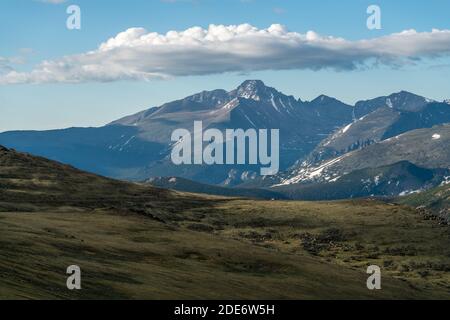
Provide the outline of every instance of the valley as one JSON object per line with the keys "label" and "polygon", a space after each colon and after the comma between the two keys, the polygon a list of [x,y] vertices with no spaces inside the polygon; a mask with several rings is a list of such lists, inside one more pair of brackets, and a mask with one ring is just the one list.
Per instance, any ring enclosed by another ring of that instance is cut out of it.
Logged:
{"label": "valley", "polygon": [[[449,227],[431,219],[409,206],[372,200],[356,200],[336,202],[310,202],[268,201],[198,195],[165,190],[134,183],[122,182],[85,173],[69,166],[3,148],[0,152],[0,299],[245,299],[449,299],[450,277]],[[372,292],[366,288],[366,267],[374,263],[383,269],[382,290]],[[66,289],[66,267],[78,264],[82,271],[82,290],[72,291]]]}

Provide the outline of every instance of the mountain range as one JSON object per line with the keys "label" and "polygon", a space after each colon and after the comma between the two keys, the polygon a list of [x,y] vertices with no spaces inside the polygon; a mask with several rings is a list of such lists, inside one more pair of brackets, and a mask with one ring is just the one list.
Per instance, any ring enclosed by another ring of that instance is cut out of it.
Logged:
{"label": "mountain range", "polygon": [[[276,195],[298,199],[329,199],[368,196],[396,196],[425,190],[437,186],[447,179],[450,166],[449,140],[450,136],[450,106],[448,101],[439,102],[404,91],[365,101],[359,101],[353,107],[334,98],[322,95],[311,101],[304,101],[282,93],[258,80],[247,80],[232,91],[220,90],[206,91],[125,117],[99,128],[73,128],[45,131],[13,131],[0,134],[0,144],[12,148],[69,164],[86,171],[118,179],[136,181],[152,181],[163,186],[170,186],[169,179],[177,178],[182,181],[183,191],[207,190],[208,184],[221,188],[213,189],[219,194],[242,196],[255,195],[270,199]],[[259,177],[259,165],[174,165],[170,158],[172,144],[171,134],[175,129],[184,128],[192,131],[194,121],[203,121],[203,128],[232,129],[280,129],[280,173],[275,176]],[[322,188],[329,190],[338,188],[339,192],[321,192]],[[235,187],[234,191],[224,190],[223,187]],[[258,192],[258,188],[272,189]]]}

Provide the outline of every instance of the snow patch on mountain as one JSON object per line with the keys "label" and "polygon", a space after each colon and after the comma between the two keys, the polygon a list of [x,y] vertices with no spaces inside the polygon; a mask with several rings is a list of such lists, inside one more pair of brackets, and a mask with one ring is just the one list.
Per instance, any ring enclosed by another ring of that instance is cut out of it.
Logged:
{"label": "snow patch on mountain", "polygon": [[394,107],[392,102],[390,98],[389,97],[386,101],[386,105],[390,108],[393,109]]}
{"label": "snow patch on mountain", "polygon": [[405,196],[413,194],[415,194],[423,192],[423,189],[419,189],[417,190],[406,190],[400,193],[399,196]]}
{"label": "snow patch on mountain", "polygon": [[329,168],[343,159],[349,155],[347,154],[342,156],[338,157],[317,166],[306,165],[306,163],[290,177],[281,181],[281,183],[273,186],[274,187],[299,183],[302,182],[317,181],[321,180],[326,181],[334,180],[339,177],[335,174],[327,171]]}
{"label": "snow patch on mountain", "polygon": [[274,108],[279,112],[280,112],[280,111],[274,100],[274,95],[275,94],[271,93],[271,103]]}
{"label": "snow patch on mountain", "polygon": [[445,176],[443,179],[443,180],[440,185],[441,186],[447,185],[450,184],[450,176]]}
{"label": "snow patch on mountain", "polygon": [[120,137],[120,139],[127,139],[124,143],[120,143],[115,145],[109,145],[108,148],[110,150],[117,150],[121,152],[135,139],[136,139],[136,136],[131,136],[130,138],[126,138],[125,134]]}
{"label": "snow patch on mountain", "polygon": [[376,186],[378,186],[380,182],[380,176],[376,176],[374,179],[374,182]]}
{"label": "snow patch on mountain", "polygon": [[287,108],[282,99],[280,98],[278,98],[279,101],[284,109],[288,109]]}
{"label": "snow patch on mountain", "polygon": [[450,184],[450,176],[445,176],[443,179],[443,180],[440,185],[442,186]]}
{"label": "snow patch on mountain", "polygon": [[342,133],[346,133],[350,128],[353,124],[354,123],[351,123],[342,129]]}
{"label": "snow patch on mountain", "polygon": [[236,98],[227,103],[222,107],[222,109],[227,110],[229,110],[234,108],[239,104],[239,100]]}

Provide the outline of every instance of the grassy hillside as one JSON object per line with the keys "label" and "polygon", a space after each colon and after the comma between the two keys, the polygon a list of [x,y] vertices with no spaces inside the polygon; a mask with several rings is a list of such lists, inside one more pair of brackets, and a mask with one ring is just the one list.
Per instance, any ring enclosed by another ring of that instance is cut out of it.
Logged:
{"label": "grassy hillside", "polygon": [[[204,205],[204,199],[190,195],[184,196],[175,192],[148,186],[114,180],[81,171],[70,166],[27,154],[17,152],[0,147],[0,211],[24,211],[31,212],[36,211],[40,212],[44,210],[61,206],[85,209],[108,208],[112,210],[119,209],[135,212],[153,214],[160,212],[169,213],[176,210],[181,205],[185,207]],[[197,203],[199,199],[203,200],[201,204]]]}
{"label": "grassy hillside", "polygon": [[[450,298],[450,268],[449,227],[426,219],[410,207],[367,201],[316,203],[242,200],[177,193],[140,185],[114,181],[85,173],[57,163],[0,148],[0,298],[41,299],[53,298],[86,299],[129,299],[133,298],[154,299],[230,299],[234,298],[257,299],[317,299],[374,298],[378,299],[405,298]],[[382,290],[373,292],[366,289],[366,266],[376,264],[383,268]],[[66,268],[74,263],[82,268],[82,291],[73,292],[66,289]]]}
{"label": "grassy hillside", "polygon": [[398,203],[409,205],[417,208],[423,212],[424,210],[439,218],[443,222],[450,223],[450,184],[445,184],[441,186],[430,190],[425,192],[398,199]]}

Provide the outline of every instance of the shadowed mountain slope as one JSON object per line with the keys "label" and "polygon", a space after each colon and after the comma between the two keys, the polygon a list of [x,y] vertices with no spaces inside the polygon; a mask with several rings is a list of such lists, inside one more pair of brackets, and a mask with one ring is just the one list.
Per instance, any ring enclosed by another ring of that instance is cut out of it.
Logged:
{"label": "shadowed mountain slope", "polygon": [[403,91],[402,92],[371,100],[358,102],[355,108],[355,112],[359,117],[355,119],[353,123],[347,125],[341,128],[322,141],[307,158],[307,163],[312,163],[328,159],[339,156],[351,151],[363,148],[367,146],[390,138],[412,130],[424,128],[430,128],[436,125],[450,123],[450,105],[446,103],[440,103]]}
{"label": "shadowed mountain slope", "polygon": [[441,168],[446,169],[450,167],[450,149],[446,147],[450,144],[450,125],[446,125],[436,126],[432,128],[413,130],[395,137],[390,138],[355,151],[349,152],[341,156],[316,163],[311,165],[306,162],[293,169],[280,183],[285,185],[298,183],[331,181],[351,172],[357,170],[389,165],[402,161],[408,161],[420,167],[431,169],[437,169]]}
{"label": "shadowed mountain slope", "polygon": [[177,176],[210,184],[233,185],[241,183],[259,171],[259,166],[250,166],[236,165],[207,167],[209,166],[175,166],[170,159],[171,135],[174,130],[182,128],[193,131],[194,121],[203,121],[203,129],[214,128],[221,130],[230,129],[280,129],[280,169],[286,169],[313,150],[324,137],[340,127],[351,122],[352,116],[352,107],[329,97],[322,96],[311,102],[304,102],[282,93],[258,80],[248,80],[229,92],[222,90],[206,91],[125,117],[101,128],[71,128],[63,130],[43,131],[15,131],[0,134],[0,144],[22,151],[31,153],[76,166],[80,169],[120,179],[140,181],[151,177],[166,176]]}
{"label": "shadowed mountain slope", "polygon": [[427,169],[419,167],[407,161],[402,161],[394,164],[381,167],[360,169],[344,175],[334,181],[317,183],[296,184],[277,187],[270,189],[281,193],[292,199],[303,200],[328,200],[347,199],[367,197],[390,197],[401,196],[413,193],[418,193],[439,185],[450,173],[450,169]]}

